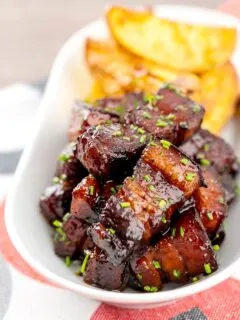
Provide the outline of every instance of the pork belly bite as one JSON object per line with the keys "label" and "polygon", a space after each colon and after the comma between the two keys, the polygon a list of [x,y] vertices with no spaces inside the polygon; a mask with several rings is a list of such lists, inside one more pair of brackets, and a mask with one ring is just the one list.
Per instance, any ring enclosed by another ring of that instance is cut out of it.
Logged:
{"label": "pork belly bite", "polygon": [[56,228],[54,236],[54,245],[55,253],[60,256],[63,257],[78,258],[82,252],[82,248],[87,238],[87,230],[88,224],[87,224],[76,216],[68,213],[63,220],[63,222],[55,221]]}
{"label": "pork belly bite", "polygon": [[186,282],[188,279],[197,277],[202,274],[209,274],[213,272],[217,269],[217,265],[216,258],[211,246],[211,243],[206,233],[196,210],[192,207],[183,213],[178,221],[171,230],[172,235],[166,236],[159,240],[153,247],[149,247],[144,253],[134,257],[131,262],[131,268],[143,291],[157,292],[162,287],[162,283],[170,281],[179,283]]}
{"label": "pork belly bite", "polygon": [[215,175],[209,171],[205,170],[203,172],[204,181],[207,187],[201,187],[196,190],[193,196],[195,203],[197,209],[200,215],[201,220],[207,232],[210,237],[214,236],[220,227],[223,221],[227,214],[227,208],[225,196],[225,192],[219,181]]}
{"label": "pork belly bite", "polygon": [[131,130],[125,128],[119,124],[111,124],[113,125],[108,125],[93,127],[90,128],[78,138],[76,152],[76,156],[89,172],[102,180],[106,180],[109,178],[120,178],[132,169],[145,145],[146,141],[146,136],[142,140],[142,134],[135,135]]}
{"label": "pork belly bite", "polygon": [[128,280],[128,262],[123,262],[119,264],[110,261],[104,250],[100,249],[96,247],[85,256],[86,263],[82,265],[82,271],[85,282],[91,285],[99,287],[104,289],[111,290],[116,290],[120,291],[125,288]]}
{"label": "pork belly bite", "polygon": [[157,138],[168,140],[177,145],[181,144],[194,134],[200,127],[204,114],[204,109],[200,105],[195,103],[187,97],[180,94],[178,90],[169,85],[160,89],[156,95],[148,94],[145,95],[145,104],[138,106],[134,109],[129,110],[125,117],[125,122],[128,124],[133,124],[140,127]]}
{"label": "pork belly bite", "polygon": [[62,181],[58,180],[56,184],[53,185],[46,188],[44,192],[41,196],[39,202],[40,210],[43,215],[51,225],[53,221],[57,219],[62,219],[65,213],[69,211],[71,200],[71,189]]}
{"label": "pork belly bite", "polygon": [[96,221],[97,217],[96,213],[99,199],[100,195],[100,187],[98,181],[91,175],[89,175],[81,181],[73,190],[72,195],[72,199],[71,204],[70,213],[85,221],[92,222]]}
{"label": "pork belly bite", "polygon": [[223,140],[223,139],[212,134],[209,131],[201,129],[188,141],[180,147],[181,150],[201,165],[207,167],[213,167],[219,174],[228,173],[234,175],[238,172],[239,165],[238,167],[237,159],[231,146]]}
{"label": "pork belly bite", "polygon": [[104,226],[113,228],[120,237],[133,241],[135,245],[135,248],[148,243],[155,234],[166,231],[170,223],[173,212],[182,205],[184,201],[190,197],[193,193],[201,184],[201,176],[198,166],[185,156],[168,141],[161,141],[159,145],[150,146],[145,150],[134,171],[134,175],[125,179],[121,188],[116,195],[112,196],[108,201],[100,216],[100,221]]}

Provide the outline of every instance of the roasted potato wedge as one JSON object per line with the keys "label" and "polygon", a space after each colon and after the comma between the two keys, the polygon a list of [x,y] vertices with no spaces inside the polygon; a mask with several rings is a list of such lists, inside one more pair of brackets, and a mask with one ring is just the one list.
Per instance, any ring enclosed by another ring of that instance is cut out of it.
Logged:
{"label": "roasted potato wedge", "polygon": [[201,80],[201,103],[206,109],[206,114],[203,123],[203,127],[209,130],[214,133],[218,133],[230,119],[234,113],[235,109],[235,104],[237,99],[238,93],[238,86],[239,84],[235,68],[233,66],[229,61],[223,65],[209,71],[202,75]]}
{"label": "roasted potato wedge", "polygon": [[117,82],[125,91],[138,90],[142,90],[154,92],[158,89],[162,82],[171,82],[184,89],[193,92],[199,90],[200,84],[199,77],[189,72],[185,72],[163,67],[151,61],[137,57],[125,51],[111,41],[101,41],[90,39],[88,39],[86,43],[86,49],[85,54],[87,63],[94,77],[96,73],[105,73],[114,78]]}
{"label": "roasted potato wedge", "polygon": [[110,30],[115,40],[124,48],[130,52],[144,58],[155,62],[163,66],[179,70],[185,70],[198,73],[207,71],[216,66],[224,63],[229,59],[235,48],[237,32],[235,28],[229,28],[198,25],[192,25],[160,18],[155,16],[149,11],[140,11],[132,10],[120,7],[112,7],[107,12],[106,17]]}

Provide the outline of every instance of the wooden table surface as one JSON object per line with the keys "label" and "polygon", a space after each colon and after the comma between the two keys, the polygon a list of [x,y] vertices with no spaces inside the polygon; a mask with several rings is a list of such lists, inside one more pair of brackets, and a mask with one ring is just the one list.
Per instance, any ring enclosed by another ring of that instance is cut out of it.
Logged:
{"label": "wooden table surface", "polygon": [[[66,40],[72,34],[83,25],[102,14],[107,3],[103,0],[18,0],[0,0],[0,87],[18,81],[37,81],[42,78],[47,76],[51,67],[53,61],[59,49]],[[129,5],[163,3],[176,3],[198,5],[210,7],[215,7],[224,1],[216,0],[178,0],[173,1],[169,0],[157,1],[142,1],[127,0],[123,1],[111,1],[112,4],[117,3],[125,4]]]}

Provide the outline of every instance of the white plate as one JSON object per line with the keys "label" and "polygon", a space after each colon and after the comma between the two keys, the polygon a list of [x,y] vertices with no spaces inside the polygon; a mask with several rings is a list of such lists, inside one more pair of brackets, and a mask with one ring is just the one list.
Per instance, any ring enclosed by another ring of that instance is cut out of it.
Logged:
{"label": "white plate", "polygon": [[[230,216],[226,223],[226,230],[227,236],[219,256],[219,270],[198,283],[186,285],[173,290],[167,290],[157,293],[147,293],[143,294],[130,292],[123,293],[107,291],[92,287],[84,283],[82,279],[74,275],[53,252],[50,228],[39,213],[38,206],[39,197],[46,186],[50,184],[55,168],[57,155],[66,142],[66,134],[68,126],[71,106],[74,99],[85,97],[90,87],[91,80],[84,61],[84,45],[86,37],[105,37],[108,33],[103,20],[99,20],[78,31],[64,46],[60,52],[53,66],[47,88],[36,119],[35,129],[30,142],[25,150],[16,173],[15,186],[7,200],[6,209],[6,222],[9,234],[18,251],[31,266],[47,278],[61,286],[97,300],[106,302],[120,306],[144,308],[161,305],[206,289],[222,281],[231,275],[240,256],[240,234],[239,230],[240,220],[239,209],[236,204],[231,210]],[[175,6],[157,6],[156,11],[163,16],[190,21],[209,24],[234,25],[240,30],[240,24],[235,18],[219,12],[191,7]],[[236,135],[234,125],[224,133],[229,141],[236,145],[234,139]],[[240,50],[239,45],[233,59],[237,65],[236,55],[240,56]]]}

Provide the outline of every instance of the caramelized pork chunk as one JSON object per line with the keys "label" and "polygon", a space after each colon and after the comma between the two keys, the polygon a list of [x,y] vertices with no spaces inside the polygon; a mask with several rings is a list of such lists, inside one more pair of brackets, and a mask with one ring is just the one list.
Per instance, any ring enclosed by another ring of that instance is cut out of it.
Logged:
{"label": "caramelized pork chunk", "polygon": [[120,237],[133,241],[136,247],[149,243],[150,239],[157,233],[165,232],[170,223],[173,212],[185,202],[201,184],[201,175],[199,169],[190,159],[185,157],[181,152],[167,141],[161,141],[159,145],[150,146],[145,150],[134,171],[134,175],[125,179],[122,186],[116,195],[112,196],[108,201],[100,216],[100,222],[108,228],[113,228]]}
{"label": "caramelized pork chunk", "polygon": [[196,190],[193,196],[195,200],[195,204],[198,211],[200,215],[201,220],[209,236],[214,236],[220,227],[227,213],[227,209],[225,196],[225,192],[220,183],[214,174],[209,171],[204,170],[203,173],[204,180],[207,187],[201,187]]}
{"label": "caramelized pork chunk", "polygon": [[160,290],[163,282],[171,281],[178,282],[186,282],[188,279],[196,277],[202,274],[209,274],[217,269],[217,265],[216,258],[212,249],[210,241],[202,225],[200,218],[194,208],[192,208],[184,212],[181,216],[179,220],[172,229],[172,235],[166,236],[159,240],[155,246],[149,248],[142,254],[133,258],[131,262],[131,267],[143,290],[152,292]]}
{"label": "caramelized pork chunk", "polygon": [[67,218],[63,220],[62,224],[58,222],[58,226],[56,229],[54,237],[54,241],[55,253],[60,256],[65,257],[69,256],[71,258],[75,258],[79,257],[82,251],[82,248],[86,240],[87,236],[86,232],[88,225],[77,217],[78,216],[68,214]]}
{"label": "caramelized pork chunk", "polygon": [[122,178],[122,175],[132,169],[145,145],[146,141],[146,135],[143,140],[142,134],[136,135],[129,129],[124,128],[121,124],[113,124],[112,125],[108,125],[93,127],[90,128],[78,138],[76,152],[76,156],[89,172],[95,176],[101,178],[102,180],[106,180],[111,177],[116,178]]}
{"label": "caramelized pork chunk", "polygon": [[110,228],[106,228],[100,223],[98,223],[89,228],[88,233],[90,236],[94,244],[99,248],[105,251],[110,261],[111,261],[115,264],[119,264],[123,262],[127,258],[131,251],[131,247],[132,245],[131,241],[125,242],[116,236],[116,232],[114,229]]}
{"label": "caramelized pork chunk", "polygon": [[72,195],[71,208],[70,210],[71,214],[76,216],[84,221],[92,222],[96,221],[97,217],[96,212],[100,195],[100,187],[98,181],[91,175],[89,175],[81,181],[73,190]]}
{"label": "caramelized pork chunk", "polygon": [[89,284],[95,286],[105,289],[110,290],[116,290],[120,291],[125,288],[128,280],[128,266],[127,262],[123,262],[119,264],[114,263],[110,261],[104,250],[100,249],[96,247],[88,254],[88,261],[86,269],[83,275],[84,277],[84,281]]}
{"label": "caramelized pork chunk", "polygon": [[235,175],[238,170],[238,166],[237,159],[231,146],[223,140],[223,139],[212,134],[209,131],[201,129],[188,141],[179,148],[190,157],[203,166],[212,167],[220,174],[227,173]]}
{"label": "caramelized pork chunk", "polygon": [[39,203],[41,212],[51,225],[53,221],[57,219],[61,219],[64,215],[66,213],[69,211],[71,200],[71,191],[72,190],[67,187],[66,187],[65,183],[59,180],[59,182],[51,186],[47,187],[42,195],[41,195]]}
{"label": "caramelized pork chunk", "polygon": [[140,127],[155,137],[168,140],[178,145],[190,138],[195,132],[199,130],[204,114],[204,109],[200,105],[195,103],[187,97],[179,93],[180,92],[169,85],[160,89],[156,95],[145,95],[145,104],[141,105],[134,109],[129,110],[125,117],[126,124],[134,124]]}

